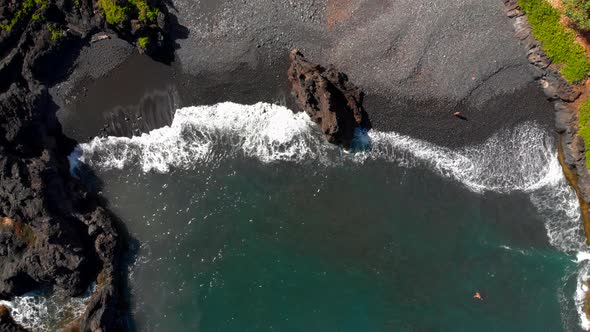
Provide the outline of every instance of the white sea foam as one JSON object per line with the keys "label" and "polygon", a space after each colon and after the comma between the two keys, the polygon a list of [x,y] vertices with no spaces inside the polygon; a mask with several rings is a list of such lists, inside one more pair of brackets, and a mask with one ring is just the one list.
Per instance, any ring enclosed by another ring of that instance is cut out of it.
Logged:
{"label": "white sea foam", "polygon": [[71,298],[69,297],[63,297],[57,294],[50,295],[32,292],[16,298],[11,301],[0,301],[0,305],[4,305],[10,308],[13,319],[27,329],[34,331],[55,331],[64,327],[64,325],[81,316],[91,295],[95,288],[93,284],[88,290],[84,296]]}
{"label": "white sea foam", "polygon": [[121,168],[134,164],[140,165],[143,171],[167,172],[171,168],[191,168],[199,164],[239,155],[257,158],[264,162],[268,162],[282,160],[300,162],[310,158],[315,159],[320,158],[325,149],[312,138],[312,124],[304,113],[295,114],[283,107],[261,103],[251,106],[246,106],[230,103],[225,103],[212,106],[183,108],[177,111],[171,125],[131,138],[117,137],[97,138],[86,144],[81,145],[83,152],[79,159],[93,166],[104,168]]}
{"label": "white sea foam", "polygon": [[588,292],[588,280],[590,280],[590,265],[587,261],[581,265],[581,267],[577,279],[577,285],[575,294],[574,299],[580,320],[580,324],[583,330],[586,331],[590,330],[590,317],[587,316],[583,309],[586,295]]}
{"label": "white sea foam", "polygon": [[529,253],[527,253],[527,251],[520,249],[515,249],[506,245],[500,245],[499,247],[505,250],[513,252],[516,252],[522,255],[529,255]]}
{"label": "white sea foam", "polygon": [[585,261],[590,261],[590,252],[578,252],[576,256],[576,261],[577,263],[581,263]]}
{"label": "white sea foam", "polygon": [[371,146],[367,151],[353,154],[348,154],[326,142],[305,113],[295,114],[285,107],[263,103],[247,106],[231,103],[223,103],[212,106],[189,107],[178,110],[171,125],[132,138],[118,137],[96,138],[90,142],[82,145],[71,159],[73,166],[77,158],[95,167],[106,169],[138,165],[145,171],[167,172],[172,168],[191,168],[201,163],[239,156],[258,158],[262,162],[284,161],[299,162],[308,161],[325,164],[337,164],[347,161],[363,162],[369,159],[384,159],[406,166],[412,166],[419,163],[428,164],[441,175],[455,178],[473,191],[485,191],[509,192],[514,190],[531,191],[560,180],[560,171],[555,152],[547,147],[552,145],[552,140],[535,124],[524,124],[512,130],[505,130],[495,135],[483,144],[458,150],[453,150],[410,137],[390,132],[371,131],[367,134],[357,134],[355,140],[356,145]]}
{"label": "white sea foam", "polygon": [[[293,114],[288,108],[263,103],[247,106],[231,103],[178,109],[171,125],[131,138],[114,137],[98,138],[80,146],[70,161],[75,166],[77,159],[94,167],[105,169],[139,167],[145,172],[153,171],[165,173],[174,168],[191,169],[204,164],[212,165],[226,159],[241,157],[255,158],[265,163],[276,161],[336,165],[349,162],[363,163],[369,160],[385,160],[404,167],[426,166],[443,177],[452,178],[474,192],[492,191],[499,193],[521,192],[527,194],[533,204],[545,218],[545,224],[551,244],[567,253],[587,252],[580,220],[579,208],[575,192],[568,186],[558,161],[555,142],[545,129],[530,121],[511,129],[501,130],[482,144],[454,150],[392,132],[356,132],[354,146],[361,147],[362,152],[347,153],[325,142],[317,128],[304,113]],[[582,324],[588,324],[585,315],[580,315]],[[581,281],[589,277],[580,274]]]}
{"label": "white sea foam", "polygon": [[426,164],[443,176],[453,178],[462,183],[471,190],[476,192],[489,191],[501,192],[522,191],[529,192],[559,180],[560,167],[555,154],[546,146],[552,144],[552,139],[544,134],[544,130],[532,123],[526,123],[511,130],[502,130],[482,144],[455,150],[435,145],[424,141],[390,132],[386,133],[374,131],[369,133],[372,149],[366,153],[371,158],[383,159],[407,165],[422,163]]}

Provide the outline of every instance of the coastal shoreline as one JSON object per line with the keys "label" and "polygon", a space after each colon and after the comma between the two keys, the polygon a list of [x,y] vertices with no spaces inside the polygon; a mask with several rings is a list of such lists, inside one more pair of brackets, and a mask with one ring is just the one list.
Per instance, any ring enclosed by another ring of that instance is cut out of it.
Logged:
{"label": "coastal shoreline", "polygon": [[560,163],[563,167],[565,176],[580,200],[584,225],[587,241],[590,245],[590,221],[588,207],[590,200],[590,171],[586,166],[585,150],[583,139],[578,133],[578,108],[583,87],[570,84],[551,63],[551,59],[544,52],[541,45],[533,36],[531,27],[524,12],[518,5],[518,0],[504,0],[506,15],[514,22],[515,36],[521,43],[527,51],[527,57],[531,65],[536,67],[541,73],[537,80],[538,87],[543,91],[547,100],[554,106],[554,128],[559,137],[558,148]]}
{"label": "coastal shoreline", "polygon": [[[527,56],[531,64],[537,67],[543,74],[539,81],[539,86],[544,92],[548,100],[553,103],[555,112],[555,129],[559,137],[558,146],[559,161],[566,179],[575,192],[578,198],[586,243],[590,246],[590,170],[587,166],[584,140],[579,133],[578,109],[583,96],[587,95],[586,84],[576,85],[569,84],[552,63],[550,58],[545,54],[540,43],[534,38],[531,27],[524,12],[519,6],[518,0],[503,0],[506,8],[506,15],[514,21],[515,35],[527,49]],[[583,310],[588,320],[590,317],[590,288],[586,287]]]}
{"label": "coastal shoreline", "polygon": [[[170,123],[175,109],[183,106],[209,104],[230,100],[245,103],[265,101],[286,105],[296,110],[288,88],[286,56],[289,48],[271,43],[258,48],[255,41],[246,48],[258,49],[257,57],[262,60],[251,66],[242,58],[230,57],[228,68],[214,68],[210,71],[195,71],[180,62],[167,66],[135,53],[126,42],[114,37],[92,44],[87,48],[106,49],[94,54],[81,53],[77,64],[87,63],[88,68],[96,67],[104,55],[120,54],[122,56],[96,75],[72,77],[66,79],[61,92],[51,87],[56,102],[62,95],[64,102],[58,104],[60,111],[60,123],[66,136],[82,142],[94,136],[105,135],[132,136]],[[337,66],[352,69],[351,82],[365,82],[360,86],[367,90],[366,107],[375,129],[386,131],[394,130],[404,134],[412,134],[426,140],[449,147],[457,147],[481,142],[498,130],[534,118],[547,127],[550,115],[538,111],[548,107],[536,82],[541,76],[528,69],[526,63],[501,64],[493,68],[478,68],[482,72],[467,80],[465,96],[442,98],[434,93],[420,97],[400,93],[390,86],[384,89],[380,84],[371,83],[372,72],[360,73],[353,61],[347,63],[342,55],[331,58],[329,54],[335,40],[351,28],[341,26],[347,20],[342,18],[343,22],[331,20],[329,26],[336,31],[330,40],[307,46],[316,60],[335,60]],[[105,302],[123,300],[116,292],[119,287],[116,283],[126,278],[121,268],[116,266],[114,279],[103,279],[91,301],[94,308]],[[100,227],[114,226],[106,236],[118,236],[119,245],[125,242],[122,222],[101,209],[91,224],[104,219],[112,220],[113,224]],[[519,86],[512,91],[506,91],[496,87],[501,81],[525,74],[526,79],[519,79]],[[452,116],[452,112],[458,110],[468,116],[469,121],[463,122]],[[133,86],[134,93],[128,93],[133,82],[123,81],[122,76],[146,83]],[[92,193],[83,193],[98,205],[104,204]],[[59,157],[59,169],[66,171],[63,152]],[[77,94],[71,109],[65,99]],[[114,100],[100,97],[105,95],[117,96]],[[142,72],[155,74],[149,77],[140,75]],[[400,84],[400,80],[392,80],[391,85]],[[72,75],[83,71],[77,67]],[[420,67],[420,74],[429,72]],[[212,11],[219,10],[213,5]],[[123,250],[121,246],[113,250]]]}
{"label": "coastal shoreline", "polygon": [[[135,37],[126,32],[123,21],[113,30],[109,28],[101,12],[104,8],[94,1],[76,2],[39,1],[2,3],[2,25],[0,29],[0,47],[3,57],[0,61],[0,74],[4,78],[0,87],[0,224],[1,229],[0,264],[3,268],[0,283],[0,300],[7,301],[31,292],[57,293],[65,298],[78,297],[86,292],[92,284],[97,284],[80,317],[68,317],[55,328],[85,331],[121,330],[129,327],[128,306],[125,299],[126,269],[126,257],[129,241],[125,227],[107,208],[104,199],[88,188],[77,178],[71,174],[68,156],[77,143],[65,135],[55,113],[57,107],[47,87],[71,72],[72,61],[77,58],[83,45],[92,43],[95,38],[106,38],[103,31],[118,34],[132,43]],[[162,35],[167,9],[157,2],[158,24],[148,24],[146,20],[135,22],[136,31],[146,34]],[[13,330],[23,328],[14,326],[6,306],[1,307],[0,329]],[[147,52],[148,48],[135,41],[138,47]],[[4,23],[7,18],[11,18],[9,25]]]}
{"label": "coastal shoreline", "polygon": [[[211,105],[226,101],[250,105],[260,101],[284,105],[293,110],[298,110],[291,94],[287,77],[289,51],[296,46],[311,61],[325,65],[332,64],[365,92],[364,105],[375,130],[393,131],[452,148],[481,143],[500,129],[513,127],[525,121],[534,120],[548,128],[553,128],[552,107],[538,87],[539,71],[528,63],[525,50],[514,39],[512,25],[504,15],[502,2],[481,3],[471,0],[445,3],[441,12],[414,13],[416,5],[400,1],[399,8],[362,0],[356,0],[342,5],[342,10],[352,13],[328,24],[332,1],[306,1],[290,6],[265,0],[257,4],[199,1],[176,0],[176,6],[179,29],[191,29],[189,33],[178,39],[176,57],[168,69],[160,70],[161,64],[150,60],[139,60],[139,55],[130,55],[115,68],[93,79],[94,84],[104,86],[95,92],[90,85],[75,77],[66,78],[60,85],[69,88],[63,93],[78,96],[71,104],[62,106],[60,118],[66,131],[84,131],[73,138],[86,142],[90,136],[117,135],[129,136],[132,132],[114,131],[111,119],[117,105],[137,107],[141,103],[138,97],[133,103],[121,99],[119,95],[137,95],[143,84],[122,84],[117,73],[124,72],[131,76],[144,77],[139,71],[154,73],[153,81],[166,81],[174,92],[176,108],[198,105]],[[86,67],[101,63],[96,55],[109,46],[101,41],[89,46],[97,52],[82,52],[77,76],[83,75]],[[131,128],[154,129],[169,123],[144,125],[139,123]],[[483,16],[479,23],[466,15],[466,11]],[[458,111],[465,115],[468,121],[462,121],[451,114]],[[113,96],[106,100],[95,97],[104,94]],[[132,113],[129,117],[132,123],[140,114]],[[402,8],[417,16],[402,15]],[[407,28],[414,24],[422,33]],[[254,11],[256,16],[240,21]],[[426,28],[421,22],[434,22]],[[148,88],[147,95],[156,90]],[[362,16],[373,20],[361,20]]]}
{"label": "coastal shoreline", "polygon": [[[175,110],[184,106],[211,105],[226,101],[251,104],[261,101],[285,105],[294,110],[298,109],[290,92],[287,76],[287,56],[290,49],[276,44],[273,39],[261,47],[254,41],[244,48],[252,49],[257,60],[253,61],[249,51],[244,51],[248,56],[243,58],[228,54],[216,59],[224,66],[212,65],[206,70],[196,70],[180,56],[167,67],[137,53],[128,55],[112,68],[88,81],[83,75],[74,75],[59,84],[65,88],[62,93],[76,96],[70,102],[60,103],[58,116],[66,134],[80,142],[85,142],[96,136],[133,136],[170,124]],[[375,130],[399,132],[452,148],[476,144],[482,142],[501,129],[515,126],[519,123],[533,119],[547,128],[553,127],[551,108],[538,84],[541,74],[519,56],[513,63],[498,64],[493,68],[476,69],[482,73],[469,77],[467,83],[453,82],[469,86],[460,88],[465,91],[465,96],[442,98],[434,93],[428,93],[419,97],[397,93],[393,86],[407,83],[395,81],[386,89],[370,82],[371,72],[359,73],[355,69],[349,76],[353,82],[364,82],[361,88],[367,92],[365,106]],[[325,62],[334,41],[329,40],[315,45],[306,45],[302,51],[311,53],[311,59]],[[99,42],[88,46],[99,51],[83,53],[77,62],[91,68],[100,58],[95,54],[102,54],[101,49],[110,45]],[[151,102],[165,110],[165,116],[150,117],[156,107],[145,107],[145,98],[164,102]],[[501,87],[504,80],[519,81],[514,89],[506,90]],[[122,76],[139,78],[140,84],[123,84]],[[354,69],[351,62],[335,62],[337,68]],[[451,115],[457,110],[468,116],[468,121],[462,121]],[[212,43],[213,48],[223,45],[223,41],[205,41],[202,46]],[[202,15],[215,17],[218,7],[209,12],[205,11]],[[211,59],[203,58],[203,64],[209,63]],[[179,12],[180,25],[185,22]],[[112,96],[107,100],[100,97],[105,95]],[[232,50],[220,47],[228,53]],[[147,115],[145,109],[152,109]]]}

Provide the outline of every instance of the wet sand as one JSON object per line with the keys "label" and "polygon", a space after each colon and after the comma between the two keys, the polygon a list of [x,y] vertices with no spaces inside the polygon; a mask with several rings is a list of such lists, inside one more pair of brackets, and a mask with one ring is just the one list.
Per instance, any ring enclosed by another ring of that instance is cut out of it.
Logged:
{"label": "wet sand", "polygon": [[58,101],[61,107],[58,114],[66,135],[79,141],[85,141],[92,137],[105,134],[120,136],[128,136],[159,127],[170,122],[178,101],[176,90],[175,74],[172,68],[141,55],[135,53],[105,75],[96,79],[86,77],[73,83],[73,91],[67,96],[72,96],[71,100],[62,100]]}
{"label": "wet sand", "polygon": [[67,83],[73,86],[72,98],[68,100],[57,100],[61,107],[58,114],[66,135],[81,142],[86,141],[93,137],[102,135],[121,136],[132,136],[170,124],[175,110],[182,107],[196,105],[209,105],[227,101],[245,104],[264,102],[287,105],[292,109],[297,109],[291,96],[286,77],[287,65],[286,56],[275,72],[263,69],[238,68],[234,71],[218,73],[214,72],[195,75],[182,74],[175,66],[165,65],[146,56],[134,53],[113,70],[96,79],[83,79]]}

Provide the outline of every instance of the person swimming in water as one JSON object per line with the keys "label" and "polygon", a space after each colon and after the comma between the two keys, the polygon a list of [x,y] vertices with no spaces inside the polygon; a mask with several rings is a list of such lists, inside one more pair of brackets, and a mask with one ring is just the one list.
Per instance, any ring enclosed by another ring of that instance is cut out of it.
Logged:
{"label": "person swimming in water", "polygon": [[483,301],[483,298],[479,292],[476,292],[474,296],[472,297],[475,299],[480,299],[478,300]]}

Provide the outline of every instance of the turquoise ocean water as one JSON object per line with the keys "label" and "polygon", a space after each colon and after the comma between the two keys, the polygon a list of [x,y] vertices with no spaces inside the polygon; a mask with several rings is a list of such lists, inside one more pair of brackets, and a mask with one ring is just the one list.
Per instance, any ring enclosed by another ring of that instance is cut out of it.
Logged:
{"label": "turquoise ocean water", "polygon": [[[531,122],[504,130],[481,145],[452,150],[392,133],[357,133],[357,152],[348,153],[323,142],[323,137],[303,114],[294,115],[285,108],[264,104],[250,105],[224,104],[178,110],[173,125],[139,137],[98,139],[83,145],[75,158],[93,167],[103,182],[101,190],[137,242],[136,253],[129,271],[135,329],[144,331],[580,331],[583,322],[579,313],[582,282],[587,270],[582,232],[575,195],[567,186],[557,162],[554,141],[550,131]],[[484,300],[473,298],[477,291]]]}

